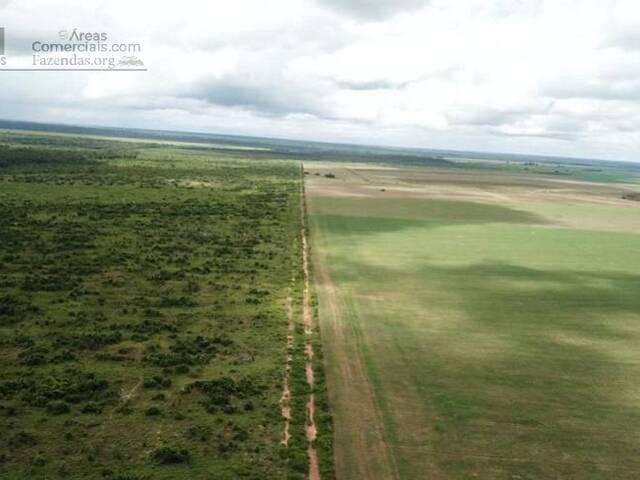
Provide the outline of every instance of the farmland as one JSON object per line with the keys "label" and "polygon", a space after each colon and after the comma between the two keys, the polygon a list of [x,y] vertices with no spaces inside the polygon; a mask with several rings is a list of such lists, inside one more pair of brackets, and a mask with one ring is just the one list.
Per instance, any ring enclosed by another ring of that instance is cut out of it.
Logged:
{"label": "farmland", "polygon": [[535,479],[636,479],[640,422],[640,349],[640,167],[631,164],[459,153],[309,143],[217,135],[32,126],[28,130],[0,129],[0,434],[0,479],[70,478],[118,480],[189,479]]}
{"label": "farmland", "polygon": [[640,204],[633,200],[639,190],[635,170],[586,172],[583,166],[552,167],[469,162],[455,168],[305,162],[315,273],[331,408],[335,421],[335,459],[338,478],[379,479],[399,478],[468,479],[631,479],[639,477],[638,447],[640,427],[640,274]]}
{"label": "farmland", "polygon": [[[299,162],[251,156],[262,150],[232,146],[117,139],[97,136],[4,130],[0,132],[0,400],[0,477],[4,479],[66,478],[130,480],[190,478],[225,479],[308,478],[310,450],[318,457],[318,471],[331,477],[331,423],[328,414],[322,371],[316,371],[314,384],[309,386],[304,372],[316,370],[323,359],[313,323],[305,332],[304,309],[311,313],[312,296],[306,288],[303,264],[304,206]],[[308,441],[307,401],[315,396],[316,438]],[[307,344],[314,343],[315,358],[307,359]],[[288,398],[283,398],[284,375],[288,375]]]}

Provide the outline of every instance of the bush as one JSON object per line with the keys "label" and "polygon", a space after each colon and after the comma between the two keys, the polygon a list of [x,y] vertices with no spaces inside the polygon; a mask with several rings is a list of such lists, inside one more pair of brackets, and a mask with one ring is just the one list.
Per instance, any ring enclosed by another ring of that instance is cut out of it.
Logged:
{"label": "bush", "polygon": [[53,401],[48,403],[46,408],[48,413],[54,415],[58,415],[65,414],[70,412],[70,406],[66,402],[62,401]]}
{"label": "bush", "polygon": [[47,357],[44,355],[48,352],[45,348],[41,347],[33,347],[21,352],[18,356],[19,360],[23,365],[32,366],[42,365],[47,363]]}
{"label": "bush", "polygon": [[161,415],[162,412],[161,411],[159,408],[154,406],[149,408],[145,411],[145,415],[148,416],[156,416]]}
{"label": "bush", "polygon": [[28,432],[24,431],[20,431],[13,435],[9,440],[9,445],[13,447],[28,447],[36,445],[38,442],[35,436]]}
{"label": "bush", "polygon": [[129,415],[134,412],[129,401],[127,401],[115,409],[116,413],[118,413],[124,415]]}
{"label": "bush", "polygon": [[73,350],[97,350],[111,344],[116,344],[122,341],[123,338],[121,333],[117,331],[105,333],[99,332],[92,333],[78,334],[66,336],[61,335],[56,338],[55,345],[60,348],[63,347],[67,347]]}
{"label": "bush", "polygon": [[197,337],[184,338],[178,339],[170,348],[170,352],[160,352],[156,346],[148,346],[148,352],[144,358],[145,361],[164,368],[173,367],[195,365],[205,365],[215,357],[218,353],[227,349],[232,345],[232,341],[226,337],[222,336],[211,337],[195,336]]}
{"label": "bush", "polygon": [[5,295],[0,298],[0,325],[8,325],[18,323],[23,320],[26,315],[31,315],[41,313],[41,309],[28,301],[11,295]]}
{"label": "bush", "polygon": [[143,384],[144,388],[151,389],[155,389],[166,388],[170,387],[172,382],[170,378],[162,377],[157,375],[149,379],[145,380]]}
{"label": "bush", "polygon": [[103,409],[102,405],[99,404],[95,402],[88,402],[81,410],[82,413],[89,414],[98,414],[102,413]]}
{"label": "bush", "polygon": [[47,458],[45,457],[41,454],[37,454],[32,460],[32,464],[39,467],[44,466],[47,462]]}
{"label": "bush", "polygon": [[163,447],[154,451],[152,455],[153,459],[160,464],[166,465],[171,464],[180,464],[187,463],[191,460],[191,456],[189,451],[185,449],[179,449],[168,447]]}
{"label": "bush", "polygon": [[213,431],[211,427],[204,425],[192,425],[187,429],[186,436],[191,439],[197,439],[202,442],[206,442],[212,437]]}
{"label": "bush", "polygon": [[99,400],[103,401],[116,395],[114,391],[109,389],[109,385],[106,380],[98,378],[92,373],[84,373],[74,369],[68,369],[63,372],[51,372],[47,375],[43,375],[0,382],[0,395],[9,398],[18,394],[29,405],[39,407],[46,407],[52,401],[63,400],[69,403],[78,403],[83,400]]}
{"label": "bush", "polygon": [[[150,319],[143,319],[142,321],[130,324],[129,327],[135,332],[139,334],[153,334],[160,333],[164,331],[171,332],[177,332],[177,327],[172,323],[165,321]],[[152,317],[159,316],[160,312],[156,310],[157,314],[149,314],[145,310],[145,314]]]}
{"label": "bush", "polygon": [[639,201],[640,201],[640,193],[634,192],[632,193],[626,193],[622,195],[622,198],[626,200]]}
{"label": "bush", "polygon": [[11,405],[4,405],[0,404],[0,411],[4,417],[12,417],[17,415],[18,414],[18,410],[15,406]]}
{"label": "bush", "polygon": [[175,374],[188,374],[190,370],[190,369],[188,365],[181,364],[176,366],[173,368]]}
{"label": "bush", "polygon": [[226,413],[235,413],[235,407],[231,404],[234,398],[243,399],[247,399],[258,396],[261,392],[263,387],[256,384],[256,382],[246,378],[236,382],[231,378],[225,376],[214,380],[206,381],[197,381],[188,385],[185,389],[187,393],[195,389],[199,391],[206,396],[206,400],[203,404],[208,412],[214,413],[220,410]]}
{"label": "bush", "polygon": [[164,296],[160,298],[159,307],[163,308],[186,307],[194,307],[198,304],[191,298],[186,296],[174,297],[168,296]]}

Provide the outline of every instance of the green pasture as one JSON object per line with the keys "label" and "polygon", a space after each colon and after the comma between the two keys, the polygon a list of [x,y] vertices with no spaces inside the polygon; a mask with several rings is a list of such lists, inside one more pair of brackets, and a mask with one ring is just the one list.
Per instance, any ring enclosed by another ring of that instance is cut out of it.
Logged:
{"label": "green pasture", "polygon": [[[506,206],[446,200],[365,198],[317,196],[310,201],[316,263],[329,274],[318,283],[332,281],[335,298],[319,295],[329,385],[336,424],[336,464],[339,478],[470,479],[588,479],[637,478],[640,471],[638,452],[640,430],[640,235],[631,231],[617,231],[602,224],[602,230],[571,228],[542,213],[562,214],[561,203],[553,208],[523,204]],[[370,460],[385,463],[375,471],[364,472],[353,430],[361,429],[364,451],[372,438],[382,437],[386,452]],[[360,418],[348,399],[352,389],[373,395],[370,417],[380,419],[380,434],[373,423],[357,424]],[[369,387],[337,378],[344,367],[339,362],[343,354],[363,364],[363,379]],[[338,314],[331,318],[322,302],[337,304]],[[615,211],[601,217],[610,219]]]}

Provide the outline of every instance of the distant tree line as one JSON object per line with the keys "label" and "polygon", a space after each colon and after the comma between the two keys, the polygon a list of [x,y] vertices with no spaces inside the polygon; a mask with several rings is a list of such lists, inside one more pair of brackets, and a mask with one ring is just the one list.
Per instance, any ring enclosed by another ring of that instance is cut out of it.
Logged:
{"label": "distant tree line", "polygon": [[133,158],[138,154],[133,151],[105,150],[60,149],[31,147],[15,147],[4,145],[0,145],[0,168],[17,165],[34,164],[67,163],[65,164],[79,164],[102,159],[123,158],[121,157]]}

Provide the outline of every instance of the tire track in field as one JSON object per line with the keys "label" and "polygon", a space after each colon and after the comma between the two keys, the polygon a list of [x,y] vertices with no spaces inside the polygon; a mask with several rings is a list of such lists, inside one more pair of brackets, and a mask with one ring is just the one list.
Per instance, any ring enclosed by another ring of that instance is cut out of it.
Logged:
{"label": "tire track in field", "polygon": [[304,185],[301,194],[301,204],[302,226],[301,230],[304,285],[303,290],[303,319],[305,338],[305,355],[306,359],[305,366],[306,379],[311,393],[310,393],[306,408],[307,412],[306,433],[308,444],[309,473],[308,480],[320,480],[320,474],[317,453],[314,442],[317,436],[317,429],[315,421],[315,397],[314,392],[313,355],[313,346],[312,342],[313,330],[313,320],[309,282],[309,267],[307,237],[305,223]]}
{"label": "tire track in field", "polygon": [[356,172],[355,169],[349,168],[345,168],[346,172],[347,171],[356,177],[362,180],[364,183],[369,184],[373,184],[373,183],[367,176],[360,172]]}
{"label": "tire track in field", "polygon": [[[323,333],[323,350],[330,362],[327,378],[329,393],[329,399],[336,429],[334,436],[334,461],[337,478],[365,480],[396,480],[400,478],[399,469],[387,438],[379,403],[366,367],[363,341],[349,319],[357,314],[348,294],[341,295],[330,273],[328,253],[321,248],[314,264],[314,272],[320,296]],[[356,172],[349,172],[366,182],[368,181]],[[319,237],[314,237],[317,243]]]}

